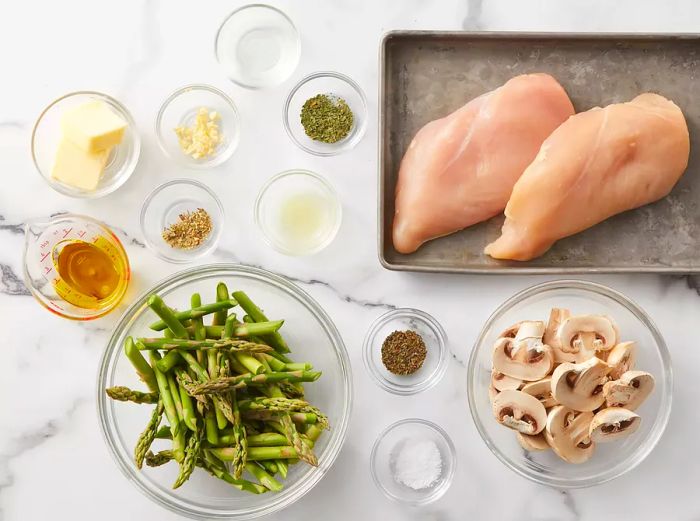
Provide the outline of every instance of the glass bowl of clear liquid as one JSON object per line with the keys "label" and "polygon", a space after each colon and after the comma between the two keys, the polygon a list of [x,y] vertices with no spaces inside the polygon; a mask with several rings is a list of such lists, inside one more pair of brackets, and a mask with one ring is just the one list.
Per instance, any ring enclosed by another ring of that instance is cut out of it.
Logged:
{"label": "glass bowl of clear liquid", "polygon": [[290,170],[278,174],[267,181],[260,191],[255,203],[254,216],[257,226],[261,231],[266,242],[278,251],[287,255],[298,256],[311,255],[321,251],[333,241],[340,227],[342,219],[342,206],[336,191],[322,176],[306,170]]}
{"label": "glass bowl of clear liquid", "polygon": [[275,86],[289,78],[298,65],[300,54],[300,38],[296,27],[286,14],[270,5],[252,4],[237,9],[224,20],[217,33],[215,43],[215,51],[216,57],[225,74],[235,83],[246,88],[257,89]]}

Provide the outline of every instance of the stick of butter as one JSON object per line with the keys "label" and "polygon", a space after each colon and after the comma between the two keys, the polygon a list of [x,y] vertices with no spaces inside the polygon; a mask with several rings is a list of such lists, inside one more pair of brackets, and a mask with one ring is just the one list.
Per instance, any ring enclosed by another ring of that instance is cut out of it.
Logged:
{"label": "stick of butter", "polygon": [[60,143],[57,150],[53,167],[51,173],[51,177],[65,184],[88,191],[92,191],[96,189],[110,153],[111,148],[90,152],[80,147],[71,140],[64,138]]}
{"label": "stick of butter", "polygon": [[77,106],[65,112],[61,120],[61,125],[64,137],[69,139],[86,151],[95,152],[108,149],[119,144],[122,140],[127,124],[124,120],[112,111],[107,104],[99,100],[93,100]]}

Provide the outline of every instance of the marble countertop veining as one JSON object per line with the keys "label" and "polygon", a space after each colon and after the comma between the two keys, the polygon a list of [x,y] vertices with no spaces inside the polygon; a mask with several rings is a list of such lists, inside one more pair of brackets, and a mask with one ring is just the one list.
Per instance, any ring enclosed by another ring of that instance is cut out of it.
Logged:
{"label": "marble countertop veining", "polygon": [[[699,30],[700,4],[693,0],[558,0],[271,0],[293,18],[302,35],[302,59],[293,77],[279,88],[251,92],[226,81],[213,56],[213,38],[219,23],[240,1],[137,0],[110,5],[87,0],[29,0],[8,4],[0,20],[3,78],[0,87],[0,324],[3,333],[0,387],[0,520],[15,521],[54,519],[146,519],[157,521],[180,519],[142,496],[120,473],[108,453],[99,430],[95,404],[95,383],[98,360],[118,313],[84,325],[60,319],[42,310],[22,283],[23,225],[28,219],[66,211],[90,214],[114,227],[125,242],[135,274],[126,301],[180,267],[163,262],[145,249],[138,227],[138,213],[145,194],[161,182],[179,176],[198,178],[216,190],[225,201],[228,224],[219,248],[206,262],[245,262],[288,276],[317,299],[334,319],[348,347],[354,371],[355,404],[347,441],[331,472],[301,502],[269,519],[290,521],[315,519],[516,520],[700,520],[700,459],[697,455],[699,350],[695,333],[700,322],[700,282],[692,278],[624,275],[587,277],[627,294],[651,314],[670,346],[675,370],[674,407],[668,429],[655,451],[635,471],[602,487],[566,492],[532,484],[503,467],[480,440],[466,406],[464,365],[475,336],[489,313],[512,293],[546,278],[429,275],[391,272],[381,269],[376,254],[376,124],[371,124],[362,143],[351,153],[331,158],[315,158],[297,149],[284,133],[280,119],[285,95],[295,80],[315,70],[334,69],[354,77],[367,93],[371,122],[377,122],[378,46],[382,33],[391,29],[694,32]],[[94,88],[114,95],[131,109],[144,142],[138,171],[119,191],[98,201],[71,200],[51,190],[33,170],[28,141],[35,117],[44,106],[64,92]],[[262,183],[274,173],[298,166],[324,173],[342,195],[345,215],[339,237],[327,250],[309,259],[287,258],[272,251],[257,237],[251,215],[252,201]],[[410,399],[389,395],[373,384],[361,363],[362,335],[374,317],[395,306],[415,306],[436,315],[447,331],[452,355],[447,374],[437,387]],[[447,430],[457,446],[458,466],[453,486],[442,499],[426,508],[412,509],[388,501],[373,485],[368,468],[369,449],[379,431],[394,420],[414,415],[435,421]],[[225,166],[206,172],[184,171],[164,157],[155,141],[152,124],[161,101],[178,86],[195,82],[212,83],[231,95],[240,109],[243,129],[238,150]]]}

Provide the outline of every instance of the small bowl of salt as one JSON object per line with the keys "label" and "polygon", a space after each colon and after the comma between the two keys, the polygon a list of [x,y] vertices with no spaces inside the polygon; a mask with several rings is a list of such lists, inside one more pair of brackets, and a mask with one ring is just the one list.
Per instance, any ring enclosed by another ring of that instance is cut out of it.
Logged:
{"label": "small bowl of salt", "polygon": [[389,499],[416,506],[430,503],[441,497],[451,485],[455,473],[456,457],[454,445],[445,431],[434,423],[420,419],[411,418],[399,421],[389,426],[380,434],[373,447],[370,458],[371,473],[376,484]]}

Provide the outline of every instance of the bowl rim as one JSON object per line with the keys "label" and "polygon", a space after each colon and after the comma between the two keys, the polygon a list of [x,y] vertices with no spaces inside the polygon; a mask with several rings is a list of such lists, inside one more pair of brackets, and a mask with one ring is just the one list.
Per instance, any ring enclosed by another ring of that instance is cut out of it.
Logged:
{"label": "bowl rim", "polygon": [[[358,83],[347,75],[333,71],[327,70],[312,73],[302,78],[290,91],[285,101],[283,108],[283,123],[286,133],[295,144],[301,149],[313,155],[323,157],[328,157],[337,155],[353,149],[363,140],[367,127],[368,112],[367,101],[364,91]],[[326,77],[334,78],[346,83],[356,91],[361,100],[362,112],[362,120],[353,138],[347,141],[341,140],[338,145],[330,149],[324,151],[311,148],[298,140],[292,131],[289,116],[289,111],[292,100],[299,89],[309,82],[316,79]]]}
{"label": "bowl rim", "polygon": [[[253,207],[253,216],[256,227],[260,230],[263,241],[275,250],[285,255],[293,257],[306,257],[314,255],[320,252],[330,245],[335,239],[342,225],[343,217],[343,211],[342,202],[338,192],[330,182],[323,176],[310,170],[301,168],[299,169],[291,169],[280,172],[269,178],[262,186],[258,192]],[[262,202],[266,193],[270,187],[280,180],[295,175],[300,175],[310,177],[315,181],[319,182],[330,194],[333,198],[334,204],[334,209],[337,214],[337,218],[332,231],[329,234],[327,240],[321,243],[315,248],[306,252],[300,253],[285,247],[277,243],[270,238],[262,226],[261,209]]]}
{"label": "bowl rim", "polygon": [[301,53],[301,39],[299,31],[291,18],[282,10],[272,5],[261,3],[247,4],[235,9],[224,18],[217,29],[214,39],[214,54],[217,62],[220,68],[225,69],[219,53],[219,42],[220,36],[225,25],[237,14],[243,11],[256,8],[272,11],[279,15],[286,20],[294,32],[295,36],[296,58],[296,62],[293,69],[287,77],[274,83],[258,85],[247,83],[225,72],[226,77],[235,84],[241,87],[252,90],[258,90],[275,87],[287,81],[299,64]]}
{"label": "bowl rim", "polygon": [[[622,476],[636,467],[649,455],[659,442],[669,422],[673,399],[673,374],[670,353],[663,337],[652,319],[638,304],[623,294],[605,285],[587,280],[567,279],[560,279],[540,283],[526,288],[514,294],[496,308],[484,324],[473,346],[467,365],[467,399],[472,419],[483,441],[494,455],[507,467],[519,475],[539,484],[545,485],[560,489],[578,489],[600,485]],[[617,465],[610,470],[584,479],[560,478],[543,475],[535,471],[530,471],[516,465],[507,458],[490,437],[478,414],[473,390],[475,385],[479,346],[483,343],[486,333],[491,329],[493,322],[514,305],[525,299],[549,291],[559,289],[573,289],[593,293],[610,299],[623,306],[645,325],[654,339],[663,369],[666,402],[662,404],[647,439],[628,457],[629,461],[627,466]]]}
{"label": "bowl rim", "polygon": [[[160,106],[154,122],[154,131],[160,149],[167,158],[184,167],[196,170],[204,170],[220,166],[230,159],[237,149],[240,141],[241,117],[234,100],[222,90],[209,84],[199,83],[185,85],[177,89],[167,96]],[[219,97],[232,109],[235,131],[228,146],[223,152],[219,153],[215,151],[214,155],[203,161],[189,161],[184,153],[177,155],[171,154],[166,145],[161,131],[162,121],[167,108],[175,99],[184,94],[193,91],[206,91]]]}
{"label": "bowl rim", "polygon": [[[186,264],[203,257],[215,250],[223,231],[225,220],[225,213],[223,205],[214,191],[202,182],[196,180],[185,178],[177,178],[158,185],[152,190],[144,200],[139,216],[139,222],[144,241],[148,248],[158,257],[168,262],[179,264]],[[150,240],[145,230],[145,214],[153,200],[159,193],[170,186],[188,184],[203,190],[210,196],[216,205],[222,223],[215,229],[208,246],[191,250],[194,252],[190,257],[180,259],[166,255]]]}
{"label": "bowl rim", "polygon": [[[296,502],[309,492],[332,467],[338,456],[347,437],[353,403],[353,385],[352,370],[349,356],[341,335],[331,318],[309,294],[298,286],[284,277],[259,267],[233,263],[214,263],[195,267],[180,271],[162,279],[142,293],[136,298],[119,319],[101,356],[96,384],[97,397],[96,401],[97,413],[103,438],[112,457],[122,473],[139,491],[154,502],[175,513],[194,519],[210,521],[216,519],[253,519],[276,512]],[[137,478],[139,470],[135,469],[133,461],[122,458],[108,420],[108,401],[104,390],[107,378],[111,369],[110,360],[115,351],[121,350],[121,345],[116,343],[139,310],[144,308],[146,299],[152,292],[158,292],[175,283],[193,277],[223,271],[241,272],[278,285],[295,295],[316,315],[323,327],[331,338],[340,364],[344,390],[348,398],[343,407],[339,422],[333,425],[333,430],[340,434],[335,438],[331,438],[326,450],[326,459],[318,466],[308,471],[305,477],[296,484],[297,488],[285,498],[272,494],[267,497],[276,498],[270,503],[251,512],[204,512],[176,504],[166,498],[152,492],[149,485]]]}
{"label": "bowl rim", "polygon": [[[375,383],[384,390],[397,395],[404,396],[416,394],[431,388],[437,384],[445,374],[447,366],[448,337],[442,325],[431,315],[424,311],[406,307],[393,309],[381,315],[374,320],[368,329],[363,340],[362,355],[364,366]],[[419,320],[427,325],[434,333],[438,341],[438,361],[434,371],[421,381],[408,385],[401,385],[392,383],[382,376],[372,361],[371,351],[374,339],[379,329],[391,320],[401,316],[408,316]]]}
{"label": "bowl rim", "polygon": [[[415,417],[411,417],[396,421],[384,428],[379,434],[373,444],[370,454],[370,470],[374,483],[384,494],[388,498],[399,503],[415,506],[420,506],[430,504],[443,496],[450,487],[453,481],[457,465],[457,456],[455,446],[451,438],[443,428],[431,421]],[[385,487],[378,475],[377,468],[377,453],[380,445],[389,433],[398,428],[409,424],[421,425],[437,433],[444,442],[448,449],[449,467],[449,471],[444,477],[441,484],[423,498],[412,500],[406,500],[399,497],[394,494]]]}
{"label": "bowl rim", "polygon": [[[32,160],[36,171],[51,188],[64,195],[78,199],[96,199],[111,194],[123,185],[133,174],[140,158],[141,146],[141,138],[137,130],[135,120],[125,105],[112,96],[98,91],[86,90],[79,90],[66,93],[53,101],[43,109],[35,121],[31,133],[30,144]],[[65,187],[60,183],[53,181],[50,176],[46,176],[39,165],[36,150],[36,134],[43,119],[54,106],[65,100],[77,96],[88,96],[101,99],[119,110],[126,121],[133,137],[134,151],[124,174],[113,183],[102,188],[91,191],[75,191]]]}

